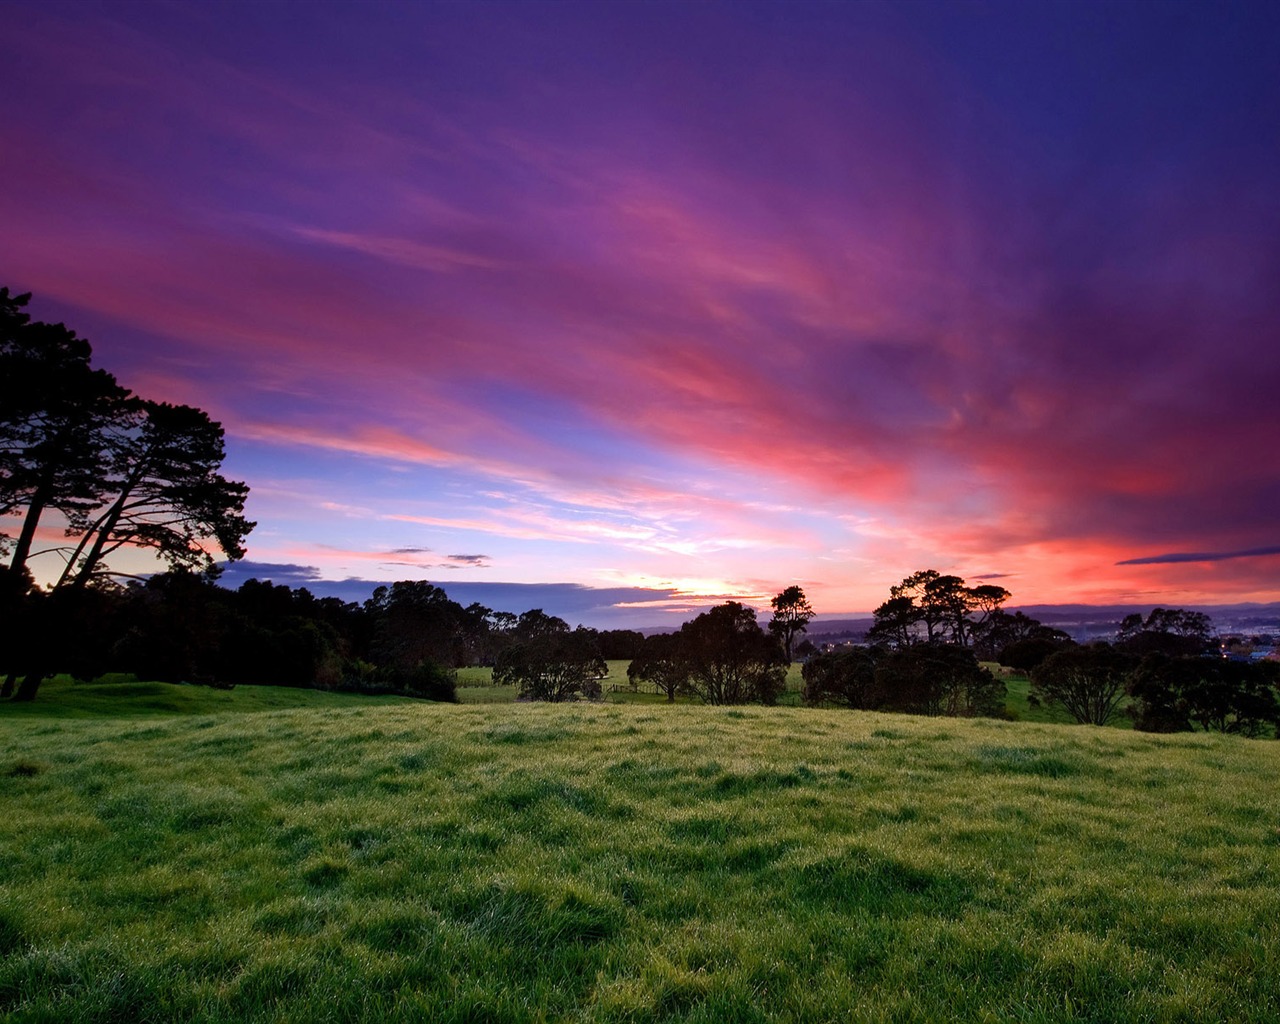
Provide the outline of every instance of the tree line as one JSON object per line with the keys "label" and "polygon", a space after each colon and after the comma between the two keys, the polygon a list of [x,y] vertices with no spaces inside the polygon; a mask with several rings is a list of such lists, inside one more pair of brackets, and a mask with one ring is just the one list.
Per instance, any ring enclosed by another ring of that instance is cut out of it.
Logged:
{"label": "tree line", "polygon": [[987,585],[969,588],[961,578],[924,569],[891,588],[889,600],[876,609],[866,645],[824,652],[806,661],[804,699],[809,704],[926,714],[1001,714],[1007,695],[1005,683],[979,665],[979,658],[1030,674],[1029,703],[1057,707],[1082,724],[1104,725],[1125,713],[1139,730],[1162,732],[1213,730],[1252,736],[1280,735],[1280,664],[1222,659],[1208,615],[1183,609],[1154,608],[1147,616],[1133,612],[1120,622],[1114,641],[1078,645],[1068,635],[1019,612],[1009,613],[1001,607],[1011,595],[1004,588]]}
{"label": "tree line", "polygon": [[[131,673],[143,679],[227,687],[239,684],[268,684],[379,694],[393,693],[436,700],[456,700],[456,667],[475,665],[495,666],[495,673],[511,670],[515,650],[524,650],[553,636],[582,641],[599,667],[605,658],[630,658],[643,638],[639,631],[572,629],[562,619],[537,610],[517,614],[492,610],[477,603],[464,607],[427,581],[403,581],[378,587],[363,604],[316,596],[304,588],[250,579],[234,590],[217,585],[213,574],[174,570],[120,586],[98,585],[60,595],[33,589],[11,611],[14,628],[5,653],[9,667],[4,696],[8,696],[25,671],[62,672],[86,681],[109,673]],[[528,698],[553,699],[545,692],[530,688]]]}

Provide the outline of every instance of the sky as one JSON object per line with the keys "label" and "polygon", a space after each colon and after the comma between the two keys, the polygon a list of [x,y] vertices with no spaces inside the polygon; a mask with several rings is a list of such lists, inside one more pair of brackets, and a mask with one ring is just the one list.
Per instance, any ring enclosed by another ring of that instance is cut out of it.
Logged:
{"label": "sky", "polygon": [[868,612],[905,576],[923,567],[1008,587],[1016,603],[1196,604],[1280,600],[1280,81],[1280,6],[1273,3],[186,3],[7,2],[0,54],[0,285],[35,293],[29,311],[90,338],[96,362],[142,396],[203,407],[227,429],[226,474],[250,484],[248,557],[227,576],[358,590],[365,582],[423,578],[506,611],[536,606],[594,625],[662,625],[730,597],[759,605],[797,583],[821,614]]}

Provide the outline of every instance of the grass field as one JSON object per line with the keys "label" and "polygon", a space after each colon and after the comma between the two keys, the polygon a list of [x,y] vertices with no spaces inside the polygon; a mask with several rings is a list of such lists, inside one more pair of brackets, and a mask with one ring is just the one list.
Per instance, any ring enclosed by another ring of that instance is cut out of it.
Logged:
{"label": "grass field", "polygon": [[1015,722],[922,719],[851,712],[652,704],[444,705],[243,686],[229,693],[152,683],[89,687],[58,682],[25,709],[0,705],[0,1018],[9,1021],[1167,1021],[1280,1021],[1280,744],[1219,736],[1154,737],[1129,731]]}

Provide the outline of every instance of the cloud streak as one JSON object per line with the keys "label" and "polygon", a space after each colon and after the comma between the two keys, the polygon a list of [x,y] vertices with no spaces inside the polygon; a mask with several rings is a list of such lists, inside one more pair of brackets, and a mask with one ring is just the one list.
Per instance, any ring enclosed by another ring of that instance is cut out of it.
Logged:
{"label": "cloud streak", "polygon": [[1206,562],[1213,562],[1280,555],[1280,545],[1240,551],[1199,553],[1174,553],[1130,559],[1115,563],[1119,565],[1143,565]]}

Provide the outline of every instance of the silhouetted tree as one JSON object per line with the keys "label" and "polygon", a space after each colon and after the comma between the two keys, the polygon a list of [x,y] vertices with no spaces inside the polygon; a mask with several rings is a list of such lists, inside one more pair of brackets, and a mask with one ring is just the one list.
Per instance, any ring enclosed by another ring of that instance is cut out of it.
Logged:
{"label": "silhouetted tree", "polygon": [[1004,614],[1000,607],[1011,595],[1005,588],[989,583],[970,588],[960,576],[942,574],[933,569],[917,571],[890,588],[890,598],[875,610],[873,626],[868,633],[868,641],[878,647],[900,649],[918,643],[949,643],[956,646],[973,647],[987,654],[994,649],[991,637]]}
{"label": "silhouetted tree", "polygon": [[1029,674],[1050,656],[1075,644],[1068,638],[1062,640],[1045,637],[1031,637],[1010,643],[1000,650],[996,659],[1000,664]]}
{"label": "silhouetted tree", "polygon": [[1079,723],[1104,726],[1114,715],[1125,697],[1129,674],[1134,664],[1133,658],[1124,651],[1106,644],[1093,644],[1088,646],[1066,648],[1050,655],[1032,671],[1029,701],[1033,706],[1048,704],[1061,706]]}
{"label": "silhouetted tree", "polygon": [[677,635],[689,667],[686,689],[709,704],[736,704],[754,702],[774,704],[785,686],[787,663],[780,645],[759,627],[754,610],[736,602],[728,602],[701,614],[683,626]]}
{"label": "silhouetted tree", "polygon": [[917,644],[889,652],[876,662],[874,690],[868,705],[875,709],[925,715],[972,716],[1002,716],[1005,710],[1006,684],[981,667],[970,651],[954,645],[934,642]]}
{"label": "silhouetted tree", "polygon": [[598,633],[581,627],[571,631],[565,621],[536,609],[521,615],[514,640],[499,656],[492,676],[498,685],[517,685],[519,699],[558,702],[577,699],[580,695],[595,699],[601,695],[601,680],[609,671],[599,651]]}
{"label": "silhouetted tree", "polygon": [[0,288],[0,515],[19,515],[22,523],[10,559],[10,570],[21,575],[30,557],[37,528],[47,510],[57,511],[67,518],[86,515],[109,500],[104,484],[109,472],[110,435],[119,419],[133,406],[128,394],[109,373],[90,368],[91,346],[63,325],[32,321],[22,310],[31,295],[12,296],[7,288]]}
{"label": "silhouetted tree", "polygon": [[801,587],[794,585],[785,589],[771,600],[773,615],[768,625],[768,632],[780,642],[787,662],[791,662],[793,658],[793,644],[797,635],[804,633],[815,614]]}
{"label": "silhouetted tree", "polygon": [[1179,609],[1155,608],[1145,619],[1138,613],[1129,614],[1122,620],[1115,644],[1138,656],[1156,653],[1172,656],[1190,656],[1209,652],[1215,645],[1212,620],[1203,613]]}
{"label": "silhouetted tree", "polygon": [[915,627],[921,620],[921,612],[914,602],[913,598],[907,595],[892,596],[873,611],[874,622],[867,634],[867,641],[875,646],[896,649],[904,648],[916,642]]}
{"label": "silhouetted tree", "polygon": [[100,483],[100,493],[108,502],[99,513],[77,508],[69,517],[69,530],[81,538],[58,583],[82,587],[102,571],[103,559],[123,546],[153,549],[170,567],[198,571],[212,568],[211,541],[232,561],[244,556],[243,540],[255,525],[242,515],[249,488],[243,483],[226,480],[219,471],[225,455],[223,428],[199,408],[141,401],[113,424],[109,451],[110,473]]}
{"label": "silhouetted tree", "polygon": [[[127,626],[113,648],[113,659],[117,668],[134,672],[144,679],[172,682],[211,683],[220,681],[219,671],[224,649],[239,644],[240,637],[228,632],[230,592],[216,586],[208,575],[179,570],[155,575],[129,588]],[[254,681],[271,682],[275,680],[267,678]]]}
{"label": "silhouetted tree", "polygon": [[1069,634],[1046,625],[1020,611],[1010,613],[998,608],[985,619],[981,629],[975,632],[974,648],[979,657],[988,660],[998,660],[1003,664],[1013,664],[1003,660],[1001,652],[1009,646],[1025,640],[1046,640],[1065,645],[1071,642]]}
{"label": "silhouetted tree", "polygon": [[607,660],[630,660],[637,656],[645,639],[644,634],[636,630],[618,629],[600,631],[599,636],[602,656]]}
{"label": "silhouetted tree", "polygon": [[1267,728],[1280,729],[1280,664],[1272,662],[1251,663],[1201,657],[1177,657],[1156,653],[1145,657],[1130,677],[1128,689],[1133,701],[1131,711],[1137,728],[1145,731],[1162,732],[1186,731],[1195,728],[1254,736],[1263,735]]}
{"label": "silhouetted tree", "polygon": [[802,697],[807,704],[816,706],[833,705],[861,709],[869,708],[874,693],[876,660],[873,652],[866,648],[847,648],[838,651],[814,654],[806,662],[802,671],[804,682]]}
{"label": "silhouetted tree", "polygon": [[450,670],[456,663],[461,644],[460,629],[463,613],[461,606],[449,599],[445,591],[425,581],[396,581],[389,586],[379,586],[365,603],[365,610],[373,624],[373,636],[370,648],[370,659],[383,669],[391,681],[401,682],[421,672],[427,663]]}
{"label": "silhouetted tree", "polygon": [[666,697],[668,702],[674,702],[676,696],[686,684],[690,674],[690,666],[683,652],[680,635],[673,633],[663,633],[643,637],[639,650],[628,666],[628,678],[633,683],[646,682],[654,684]]}

